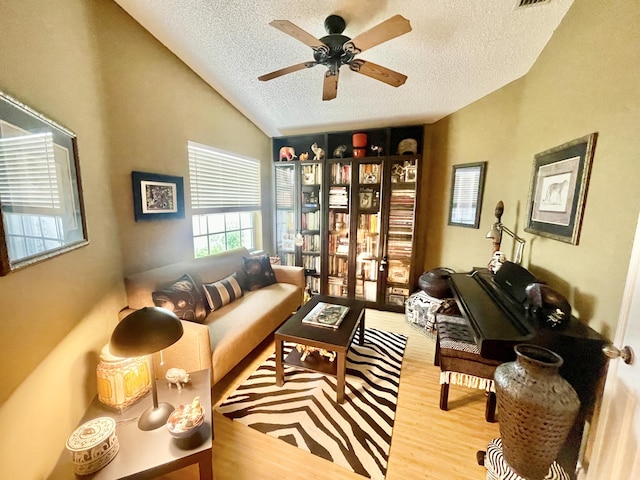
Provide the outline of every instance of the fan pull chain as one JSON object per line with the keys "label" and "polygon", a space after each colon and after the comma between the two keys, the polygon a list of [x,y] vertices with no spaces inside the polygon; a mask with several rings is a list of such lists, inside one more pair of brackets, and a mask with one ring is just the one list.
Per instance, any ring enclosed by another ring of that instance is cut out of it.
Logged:
{"label": "fan pull chain", "polygon": [[160,366],[164,366],[163,351],[164,350],[160,350],[159,355],[160,353]]}

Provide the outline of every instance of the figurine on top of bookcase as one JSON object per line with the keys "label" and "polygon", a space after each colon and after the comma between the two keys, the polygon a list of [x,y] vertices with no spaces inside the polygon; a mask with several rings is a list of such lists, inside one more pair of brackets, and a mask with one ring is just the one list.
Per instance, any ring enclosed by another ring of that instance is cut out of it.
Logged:
{"label": "figurine on top of bookcase", "polygon": [[325,155],[325,153],[323,149],[316,144],[318,143],[315,143],[311,145],[311,149],[314,153],[314,157],[313,160],[323,160]]}

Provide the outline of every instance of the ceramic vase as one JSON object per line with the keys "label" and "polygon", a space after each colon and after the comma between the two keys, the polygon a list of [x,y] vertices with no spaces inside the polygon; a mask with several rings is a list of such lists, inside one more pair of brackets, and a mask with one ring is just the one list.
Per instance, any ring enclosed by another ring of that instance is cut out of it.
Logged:
{"label": "ceramic vase", "polygon": [[504,459],[517,474],[528,480],[543,480],[547,474],[551,465],[555,460],[572,426],[580,406],[580,401],[574,389],[558,372],[563,360],[559,355],[548,349],[534,345],[522,344],[515,347],[517,357],[515,362],[507,362],[497,367],[494,375],[499,416],[499,426],[502,442]]}

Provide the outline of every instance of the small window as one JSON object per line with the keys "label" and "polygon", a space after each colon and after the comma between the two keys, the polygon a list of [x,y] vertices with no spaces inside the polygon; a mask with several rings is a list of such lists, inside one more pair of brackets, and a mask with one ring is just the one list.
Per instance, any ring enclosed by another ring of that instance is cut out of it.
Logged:
{"label": "small window", "polygon": [[479,228],[479,224],[482,202],[485,174],[486,162],[481,162],[453,166],[449,215],[448,225],[467,227],[470,228]]}
{"label": "small window", "polygon": [[241,247],[253,250],[261,247],[260,164],[258,160],[244,157],[193,142],[188,143],[189,158],[191,206],[195,257],[202,257]]}

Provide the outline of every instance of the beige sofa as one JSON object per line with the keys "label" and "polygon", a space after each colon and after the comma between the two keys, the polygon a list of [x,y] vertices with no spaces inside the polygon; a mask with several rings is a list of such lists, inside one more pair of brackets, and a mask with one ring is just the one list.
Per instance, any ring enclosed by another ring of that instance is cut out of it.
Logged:
{"label": "beige sofa", "polygon": [[[243,296],[217,310],[210,312],[202,324],[182,320],[185,334],[178,342],[162,352],[164,364],[160,366],[159,355],[153,356],[157,378],[163,378],[168,368],[176,367],[191,371],[210,368],[212,385],[222,378],[297,309],[302,304],[304,285],[304,268],[272,265],[277,283],[253,291],[245,292]],[[152,292],[165,288],[187,272],[198,286],[220,280],[243,268],[243,256],[251,255],[244,247],[208,257],[186,261],[127,276],[124,281],[129,305],[119,313],[122,318],[137,309],[153,305]]]}

